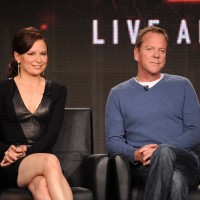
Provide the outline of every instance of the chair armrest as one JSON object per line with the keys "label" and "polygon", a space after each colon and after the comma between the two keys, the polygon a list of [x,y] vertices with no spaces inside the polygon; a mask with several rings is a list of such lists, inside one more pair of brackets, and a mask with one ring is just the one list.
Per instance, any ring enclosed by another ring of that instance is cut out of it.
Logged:
{"label": "chair armrest", "polygon": [[87,188],[88,188],[93,191],[94,199],[96,200],[100,200],[104,199],[106,200],[107,190],[107,180],[108,162],[108,155],[106,154],[95,154],[88,156],[88,158],[86,159],[85,168],[86,180]]}
{"label": "chair armrest", "polygon": [[[109,199],[128,200],[129,200],[131,192],[132,182],[131,171],[130,167],[130,163],[126,157],[120,154],[115,154],[111,156],[110,155],[109,162],[109,190],[108,188],[109,192],[108,193]],[[115,191],[115,194],[111,193],[111,191]]]}

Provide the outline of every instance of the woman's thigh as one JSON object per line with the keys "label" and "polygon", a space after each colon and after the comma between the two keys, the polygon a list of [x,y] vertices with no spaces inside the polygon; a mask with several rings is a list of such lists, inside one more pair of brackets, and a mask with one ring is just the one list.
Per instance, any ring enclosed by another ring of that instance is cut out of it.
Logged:
{"label": "woman's thigh", "polygon": [[17,182],[19,187],[27,187],[33,178],[39,175],[44,175],[47,169],[55,168],[55,166],[56,164],[58,168],[59,162],[57,158],[57,157],[52,154],[42,153],[35,153],[37,154],[32,154],[24,158],[21,162],[19,167],[18,176]]}

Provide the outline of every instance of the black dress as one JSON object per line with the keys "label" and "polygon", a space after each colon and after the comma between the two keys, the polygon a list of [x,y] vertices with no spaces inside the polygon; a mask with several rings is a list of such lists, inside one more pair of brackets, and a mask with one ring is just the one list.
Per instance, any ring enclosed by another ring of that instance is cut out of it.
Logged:
{"label": "black dress", "polygon": [[[33,153],[46,152],[51,152],[51,147],[55,142],[60,129],[64,113],[64,109],[66,97],[66,89],[63,85],[59,84],[54,81],[46,81],[45,90],[41,102],[38,107],[36,111],[32,113],[27,109],[21,97],[18,89],[13,78],[0,83],[0,161],[3,159],[5,151],[8,149],[11,144],[18,145],[27,145],[28,149],[26,155],[27,156]],[[21,162],[24,158],[20,158],[12,164],[8,166],[4,167],[0,167],[0,181],[1,187],[17,187],[17,183],[18,169]]]}

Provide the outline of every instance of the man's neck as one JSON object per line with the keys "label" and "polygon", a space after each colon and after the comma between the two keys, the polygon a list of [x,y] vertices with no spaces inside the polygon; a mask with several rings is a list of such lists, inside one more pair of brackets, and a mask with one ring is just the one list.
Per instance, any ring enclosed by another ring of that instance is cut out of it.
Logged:
{"label": "man's neck", "polygon": [[143,82],[152,82],[157,80],[160,79],[162,74],[160,73],[155,75],[150,75],[146,76],[138,74],[137,75],[135,78],[138,80],[136,81]]}

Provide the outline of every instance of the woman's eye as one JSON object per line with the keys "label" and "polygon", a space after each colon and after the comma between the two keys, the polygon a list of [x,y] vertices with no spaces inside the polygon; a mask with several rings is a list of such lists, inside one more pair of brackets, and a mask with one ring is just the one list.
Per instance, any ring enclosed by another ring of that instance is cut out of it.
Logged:
{"label": "woman's eye", "polygon": [[34,55],[34,53],[28,53],[28,55]]}
{"label": "woman's eye", "polygon": [[46,56],[47,54],[48,53],[44,52],[40,55]]}

